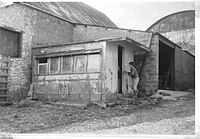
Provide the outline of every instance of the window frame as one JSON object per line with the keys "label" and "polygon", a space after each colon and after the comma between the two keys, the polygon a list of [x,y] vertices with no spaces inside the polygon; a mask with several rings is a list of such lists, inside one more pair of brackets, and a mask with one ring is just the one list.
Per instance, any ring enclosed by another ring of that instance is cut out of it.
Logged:
{"label": "window frame", "polygon": [[[101,68],[102,60],[101,53],[91,53],[87,55],[87,72],[92,72],[93,73],[97,72],[101,72]],[[89,62],[89,56],[91,55],[98,55],[99,57],[99,70],[97,71],[89,71],[89,66],[88,68]]]}
{"label": "window frame", "polygon": [[[48,73],[48,67],[49,69],[48,61],[48,57],[47,59],[46,57],[47,61],[46,63],[39,63],[39,57],[37,60],[37,74],[42,75],[47,75]],[[47,66],[46,70],[46,74],[43,74],[39,73],[40,69],[39,71],[40,66],[43,66],[41,65],[46,65]]]}
{"label": "window frame", "polygon": [[[49,66],[48,70],[49,74],[59,74],[61,70],[61,65],[60,67],[61,61],[61,57],[59,56],[55,56],[57,57],[51,57],[47,58],[48,64],[49,62]],[[51,72],[51,62],[52,58],[58,58],[59,62],[58,60],[58,71],[54,73]]]}
{"label": "window frame", "polygon": [[[74,62],[73,57],[72,55],[65,55],[67,56],[63,56],[61,57],[61,61],[60,61],[61,63],[60,67],[61,65],[61,69],[60,73],[67,74],[68,73],[72,73],[73,71],[73,62],[74,64],[73,60]],[[63,58],[66,57],[70,57],[71,59],[71,71],[69,72],[63,72]]]}
{"label": "window frame", "polygon": [[[87,73],[87,54],[82,54],[78,55],[80,54],[76,55],[76,54],[72,56],[73,58],[73,73]],[[85,65],[84,70],[83,72],[79,72],[75,71],[76,67],[75,66],[76,62],[75,64],[75,57],[79,57],[80,56],[84,56],[85,60],[84,65]]]}
{"label": "window frame", "polygon": [[[46,56],[36,57],[37,65],[37,71],[38,69],[37,74],[40,75],[51,75],[58,74],[56,75],[71,74],[83,74],[94,73],[98,73],[102,72],[102,65],[103,60],[102,53],[101,49],[98,49],[101,51],[95,52],[83,53],[79,53],[75,54],[77,53],[63,55],[59,56],[60,55],[50,56]],[[88,71],[89,55],[94,55],[97,54],[99,55],[99,71]],[[84,63],[85,65],[84,72],[75,71],[75,57],[77,57],[78,56],[84,56],[85,58],[85,63]],[[63,57],[69,57],[67,56],[71,57],[71,71],[69,72],[63,72]],[[54,73],[51,73],[50,69],[51,67],[51,58],[55,58],[55,57],[59,58],[58,67],[58,72]],[[39,66],[41,65],[46,65],[47,67],[47,69],[46,74],[40,74],[39,71]],[[39,63],[39,59],[41,59],[42,58],[47,58],[47,63]]]}

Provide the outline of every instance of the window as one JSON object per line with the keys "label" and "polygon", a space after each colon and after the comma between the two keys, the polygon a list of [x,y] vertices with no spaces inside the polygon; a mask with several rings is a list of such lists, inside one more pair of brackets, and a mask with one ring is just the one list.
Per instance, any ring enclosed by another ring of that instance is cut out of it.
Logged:
{"label": "window", "polygon": [[98,54],[90,54],[92,55],[88,55],[88,69],[87,67],[88,71],[89,72],[96,72],[100,71],[100,55]]}
{"label": "window", "polygon": [[60,69],[59,71],[60,67],[60,58],[58,57],[51,57],[53,58],[49,58],[51,59],[50,62],[50,73],[59,73]]}
{"label": "window", "polygon": [[55,56],[57,57],[41,58],[37,59],[38,63],[38,74],[45,74],[50,73],[48,74],[65,73],[76,73],[95,72],[99,72],[101,68],[100,69],[101,62],[101,58],[100,53],[93,53],[91,54],[77,55],[59,56],[61,57]]}
{"label": "window", "polygon": [[72,61],[73,63],[72,58],[71,56],[65,56],[63,57],[62,66],[62,71],[63,73],[67,73],[72,72]]}
{"label": "window", "polygon": [[7,56],[9,56],[13,58],[16,58],[20,56],[20,41],[22,34],[19,32],[13,31],[8,29],[2,28],[0,28],[0,55]]}
{"label": "window", "polygon": [[77,56],[74,56],[74,72],[85,72],[86,70],[86,55],[81,55]]}
{"label": "window", "polygon": [[48,65],[47,60],[47,58],[42,58],[38,59],[38,73],[41,74],[47,74]]}

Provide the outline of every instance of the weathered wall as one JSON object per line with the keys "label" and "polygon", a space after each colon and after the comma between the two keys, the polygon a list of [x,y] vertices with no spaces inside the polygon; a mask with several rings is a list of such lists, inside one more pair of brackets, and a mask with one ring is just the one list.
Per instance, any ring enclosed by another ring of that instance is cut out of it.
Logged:
{"label": "weathered wall", "polygon": [[[34,64],[33,66],[35,71],[33,76],[34,90],[34,94],[35,98],[37,98],[41,100],[49,100],[53,101],[62,100],[73,100],[86,102],[91,101],[99,101],[106,97],[103,96],[104,91],[103,89],[104,84],[103,67],[104,67],[101,62],[101,67],[99,72],[89,72],[77,73],[73,72],[67,73],[63,73],[51,74],[49,73],[45,75],[41,75],[37,74],[37,63],[35,58],[34,60]],[[98,50],[104,51],[105,49],[105,43],[101,42],[97,42],[95,43],[91,43],[77,44],[71,45],[42,48],[33,49],[33,56],[40,55],[44,55],[44,56],[51,53],[66,52],[70,52],[75,51],[74,54],[77,52],[86,51],[90,51],[100,49]],[[103,57],[104,52],[101,52],[101,57]],[[59,54],[56,55],[59,56]]]}
{"label": "weathered wall", "polygon": [[6,26],[8,27],[24,33],[23,33],[20,41],[21,57],[19,58],[11,58],[11,60],[10,81],[11,81],[9,93],[9,99],[15,100],[19,100],[26,93],[29,88],[30,81],[31,77],[31,68],[30,64],[31,50],[31,44],[33,33],[33,28],[29,27],[29,23],[25,24],[24,22],[25,14],[25,9],[19,7],[15,5],[11,5],[13,6],[2,8],[0,10],[0,25],[2,26]]}
{"label": "weathered wall", "polygon": [[106,69],[106,74],[105,87],[112,93],[114,93],[118,92],[118,46],[114,45],[110,43],[107,43],[106,48],[106,57],[105,61]]}
{"label": "weathered wall", "polygon": [[187,10],[189,11],[184,11],[171,14],[162,18],[156,22],[146,30],[149,31],[158,32],[161,33],[170,32],[184,30],[190,29],[194,29],[195,27],[195,11],[193,10]]}
{"label": "weathered wall", "polygon": [[73,36],[75,42],[78,41],[84,41],[100,39],[105,38],[112,38],[121,37],[125,37],[125,36],[130,38],[143,44],[148,47],[148,44],[151,37],[151,33],[139,31],[136,31],[121,29],[107,28],[103,27],[87,26],[88,27],[81,25],[76,25],[76,27],[74,27],[74,31]]}
{"label": "weathered wall", "polygon": [[157,35],[153,35],[152,38],[150,45],[152,52],[148,53],[148,54],[144,63],[143,69],[142,69],[141,73],[140,80],[138,88],[142,90],[150,91],[154,91],[154,90],[158,89],[158,76],[159,76],[158,72],[158,68],[159,52],[159,36]]}
{"label": "weathered wall", "polygon": [[34,47],[36,45],[46,45],[57,44],[61,44],[71,42],[73,41],[73,25],[67,22],[62,20],[55,17],[39,11],[26,7],[26,14],[25,21],[30,21],[32,24],[34,31],[32,42],[32,46]]}
{"label": "weathered wall", "polygon": [[195,29],[186,29],[188,30],[183,30],[170,32],[162,33],[163,37],[164,36],[173,42],[180,46],[181,46],[181,48],[186,50],[192,53],[193,54],[195,54]]}
{"label": "weathered wall", "polygon": [[7,30],[4,28],[0,28],[0,43],[1,41],[0,46],[0,55],[9,56],[13,58],[14,56],[14,58],[19,56],[19,41],[20,33],[8,30]]}
{"label": "weathered wall", "polygon": [[7,7],[0,8],[0,26],[2,27],[11,28],[22,33],[20,41],[20,58],[11,58],[11,62],[10,81],[11,81],[10,88],[10,98],[14,101],[20,100],[21,98],[26,97],[29,89],[29,85],[31,84],[31,47],[36,45],[43,44],[68,43],[72,41],[72,25],[61,20],[33,9],[18,4],[14,4]]}
{"label": "weathered wall", "polygon": [[190,54],[189,54],[186,52],[181,50],[180,48],[176,47],[175,50],[175,90],[187,90],[192,88],[193,90],[195,87],[195,57]]}
{"label": "weathered wall", "polygon": [[183,48],[184,49],[192,53],[193,54],[195,54],[195,12],[194,10],[190,10],[188,11],[184,11],[175,13],[164,17],[159,20],[150,27],[147,30],[147,31],[158,32],[173,42],[177,44]]}

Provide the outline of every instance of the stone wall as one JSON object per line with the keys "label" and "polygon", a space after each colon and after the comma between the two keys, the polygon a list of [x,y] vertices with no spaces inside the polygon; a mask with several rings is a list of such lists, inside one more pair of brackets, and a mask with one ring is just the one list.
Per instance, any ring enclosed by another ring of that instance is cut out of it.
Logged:
{"label": "stone wall", "polygon": [[159,77],[158,68],[159,52],[159,36],[157,35],[153,35],[152,38],[150,45],[150,47],[152,50],[152,52],[147,54],[146,60],[145,60],[143,68],[141,72],[140,80],[138,88],[141,90],[144,90],[148,92],[150,91],[154,91],[154,90],[158,89],[158,75]]}
{"label": "stone wall", "polygon": [[31,54],[31,44],[33,33],[33,32],[32,28],[25,26],[24,20],[25,14],[25,9],[17,6],[18,5],[10,5],[12,6],[5,7],[0,9],[0,24],[2,27],[11,28],[22,33],[20,40],[20,53],[21,53],[19,58],[11,58],[10,69],[10,76],[9,78],[11,83],[10,84],[9,95],[8,99],[11,100],[15,101],[19,100],[23,95],[24,97],[24,92],[27,92],[31,79],[30,81],[31,74],[30,70]]}
{"label": "stone wall", "polygon": [[13,101],[18,101],[21,99],[26,97],[31,83],[31,70],[32,72],[31,65],[31,48],[35,46],[35,45],[48,44],[65,43],[70,42],[74,39],[72,37],[73,32],[72,25],[68,23],[57,18],[34,9],[18,4],[13,4],[9,6],[0,9],[0,26],[5,28],[14,30],[22,33],[20,40],[20,57],[16,58],[11,58],[10,77],[10,82],[9,99]]}

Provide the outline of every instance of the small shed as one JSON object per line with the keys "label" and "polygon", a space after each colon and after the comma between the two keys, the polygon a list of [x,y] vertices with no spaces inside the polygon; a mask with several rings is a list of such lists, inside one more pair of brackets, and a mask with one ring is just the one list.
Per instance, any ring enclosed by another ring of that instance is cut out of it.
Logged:
{"label": "small shed", "polygon": [[146,47],[143,45],[129,38],[125,37],[121,37],[119,38],[109,38],[92,41],[82,42],[75,42],[66,44],[62,44],[46,46],[37,46],[33,47],[32,53],[33,59],[33,78],[32,78],[34,93],[34,98],[41,100],[47,100],[51,101],[64,100],[89,101],[104,101],[108,93],[123,93],[127,91],[127,81],[126,77],[122,73],[122,71],[129,71],[128,64],[130,61],[134,61],[134,54],[144,52],[151,52],[150,48]]}

